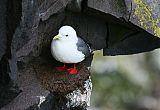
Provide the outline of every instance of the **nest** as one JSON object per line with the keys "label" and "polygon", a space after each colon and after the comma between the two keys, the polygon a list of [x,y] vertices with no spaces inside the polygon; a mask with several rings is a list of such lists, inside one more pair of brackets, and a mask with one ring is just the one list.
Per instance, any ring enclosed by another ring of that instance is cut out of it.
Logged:
{"label": "nest", "polygon": [[36,75],[42,86],[46,89],[52,92],[65,93],[65,94],[70,92],[76,89],[76,88],[81,89],[83,89],[84,84],[84,80],[85,81],[89,78],[90,74],[90,73],[85,65],[81,63],[77,65],[78,73],[76,75],[68,74],[68,72],[67,71],[61,72],[57,72],[52,65],[44,63],[42,64],[37,64],[33,66],[36,72]]}

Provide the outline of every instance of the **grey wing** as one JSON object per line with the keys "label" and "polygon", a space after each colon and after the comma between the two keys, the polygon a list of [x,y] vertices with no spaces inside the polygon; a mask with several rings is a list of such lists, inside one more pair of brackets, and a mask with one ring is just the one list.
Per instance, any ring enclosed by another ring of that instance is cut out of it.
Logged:
{"label": "grey wing", "polygon": [[86,57],[90,55],[91,51],[89,45],[83,41],[84,40],[79,37],[78,38],[78,41],[76,45],[77,45],[78,52],[79,51],[81,51],[85,56]]}

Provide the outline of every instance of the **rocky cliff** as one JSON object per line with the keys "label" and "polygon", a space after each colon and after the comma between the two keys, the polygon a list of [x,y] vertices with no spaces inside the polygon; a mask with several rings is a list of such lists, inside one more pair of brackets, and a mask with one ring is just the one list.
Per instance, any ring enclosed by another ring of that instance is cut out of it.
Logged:
{"label": "rocky cliff", "polygon": [[[139,0],[15,0],[4,0],[0,2],[0,44],[0,104],[1,110],[48,110],[85,109],[89,104],[89,99],[92,86],[90,79],[90,74],[87,68],[90,64],[92,60],[92,56],[78,66],[79,70],[79,74],[74,76],[70,76],[65,73],[61,74],[52,71],[53,67],[60,64],[53,59],[50,53],[50,43],[54,35],[56,35],[59,28],[63,25],[72,25],[76,30],[78,35],[84,39],[94,50],[104,49],[104,55],[126,55],[149,51],[160,47],[160,13],[158,0],[145,0],[147,1]],[[72,98],[76,95],[77,99]]]}

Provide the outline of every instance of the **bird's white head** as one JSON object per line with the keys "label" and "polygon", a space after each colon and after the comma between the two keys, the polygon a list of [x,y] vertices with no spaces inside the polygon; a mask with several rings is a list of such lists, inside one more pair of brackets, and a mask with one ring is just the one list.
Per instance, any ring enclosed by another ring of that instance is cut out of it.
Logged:
{"label": "bird's white head", "polygon": [[76,31],[74,30],[75,29],[70,26],[62,26],[59,30],[58,36],[57,34],[53,39],[56,40],[60,40],[63,41],[61,40],[66,41],[68,40],[69,41],[73,41],[78,39],[77,36]]}

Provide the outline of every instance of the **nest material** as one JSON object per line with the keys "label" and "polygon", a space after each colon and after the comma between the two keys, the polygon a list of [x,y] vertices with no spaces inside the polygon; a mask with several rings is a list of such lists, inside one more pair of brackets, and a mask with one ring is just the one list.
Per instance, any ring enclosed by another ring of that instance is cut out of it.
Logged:
{"label": "nest material", "polygon": [[68,74],[68,72],[67,71],[63,72],[58,72],[55,70],[53,69],[55,68],[48,64],[38,64],[34,65],[34,70],[35,68],[37,78],[38,78],[41,83],[43,87],[52,92],[65,93],[65,94],[70,92],[76,89],[76,88],[81,89],[83,90],[84,82],[85,81],[89,78],[90,74],[90,73],[87,68],[84,64],[81,63],[77,65],[78,73],[75,75]]}

